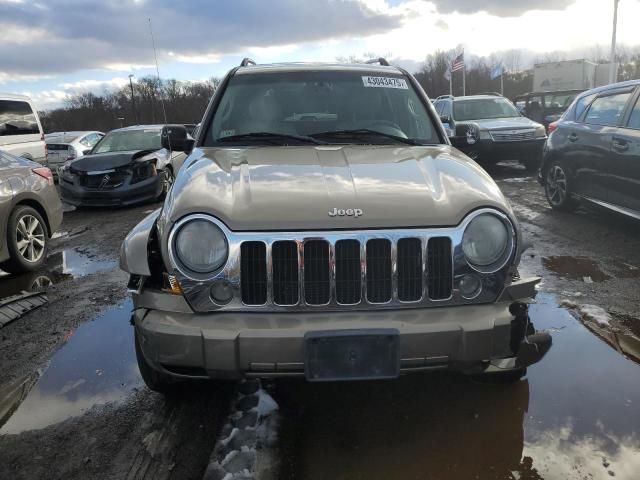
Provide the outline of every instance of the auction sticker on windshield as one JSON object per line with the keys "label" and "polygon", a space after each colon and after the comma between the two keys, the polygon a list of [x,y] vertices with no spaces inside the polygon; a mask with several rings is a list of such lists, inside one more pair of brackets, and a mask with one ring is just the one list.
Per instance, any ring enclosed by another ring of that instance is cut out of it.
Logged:
{"label": "auction sticker on windshield", "polygon": [[364,86],[367,87],[395,88],[400,89],[408,89],[408,86],[406,80],[401,78],[385,77],[363,76],[362,78]]}

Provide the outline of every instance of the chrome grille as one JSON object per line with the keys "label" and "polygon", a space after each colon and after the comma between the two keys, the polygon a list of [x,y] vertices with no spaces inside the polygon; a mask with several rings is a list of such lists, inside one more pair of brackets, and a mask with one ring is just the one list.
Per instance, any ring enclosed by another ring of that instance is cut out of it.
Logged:
{"label": "chrome grille", "polygon": [[367,293],[367,300],[371,303],[385,303],[391,300],[392,291],[391,264],[391,244],[389,240],[383,239],[374,239],[368,241],[366,245],[366,271]]}
{"label": "chrome grille", "polygon": [[241,278],[241,291],[243,304],[251,305],[262,305],[266,303],[267,297],[267,283],[266,246],[263,242],[251,241],[249,242],[243,242],[241,246],[241,264],[240,268]]}
{"label": "chrome grille", "polygon": [[299,295],[298,270],[298,251],[296,242],[292,241],[278,241],[273,243],[272,250],[272,262],[273,276],[272,280],[273,296],[274,303],[281,305],[294,305],[298,303]]}
{"label": "chrome grille", "polygon": [[535,130],[514,130],[510,131],[492,131],[490,132],[492,139],[496,142],[511,142],[520,141],[531,140],[535,138]]}
{"label": "chrome grille", "polygon": [[307,305],[327,305],[333,302],[338,305],[375,304],[386,304],[394,300],[405,302],[418,302],[426,296],[431,300],[449,299],[453,286],[452,243],[449,237],[432,237],[426,243],[426,262],[423,262],[425,239],[408,237],[392,241],[387,238],[374,238],[364,241],[357,239],[339,239],[333,244],[326,240],[308,240],[304,241],[282,240],[273,242],[269,249],[264,242],[250,241],[242,242],[240,265],[242,303],[246,305],[262,305],[269,303],[282,306]]}
{"label": "chrome grille", "polygon": [[304,290],[306,303],[313,305],[320,305],[327,304],[330,300],[331,285],[330,282],[330,272],[329,243],[323,240],[311,240],[304,243]]}
{"label": "chrome grille", "polygon": [[403,238],[398,241],[397,248],[397,265],[398,299],[405,302],[418,301],[422,296],[422,273],[423,269],[422,260],[422,247],[420,239],[416,238]]}
{"label": "chrome grille", "polygon": [[427,288],[430,300],[441,300],[449,298],[452,292],[452,284],[451,280],[452,274],[451,249],[451,240],[447,237],[435,237],[429,239],[427,249]]}

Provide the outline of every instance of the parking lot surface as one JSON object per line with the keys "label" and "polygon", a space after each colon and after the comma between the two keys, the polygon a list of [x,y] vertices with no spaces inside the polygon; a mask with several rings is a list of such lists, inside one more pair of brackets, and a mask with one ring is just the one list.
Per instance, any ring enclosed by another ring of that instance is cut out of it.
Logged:
{"label": "parking lot surface", "polygon": [[[529,313],[536,328],[551,331],[554,346],[542,362],[530,368],[526,378],[514,385],[487,384],[446,372],[410,375],[395,381],[352,383],[313,384],[298,380],[265,382],[280,408],[282,423],[277,432],[280,467],[278,479],[488,478],[521,479],[609,478],[635,479],[640,468],[640,311],[640,252],[637,248],[640,224],[604,212],[582,209],[573,215],[551,211],[537,182],[516,164],[502,164],[490,170],[515,210],[531,246],[522,258],[521,273],[543,276],[537,301]],[[49,302],[0,329],[0,478],[201,478],[227,412],[234,384],[199,385],[166,399],[144,388],[135,364],[126,275],[118,270],[117,255],[122,238],[143,216],[160,205],[151,204],[129,209],[68,211],[54,241],[45,269],[33,275],[0,277],[1,298],[23,291],[43,289]]]}

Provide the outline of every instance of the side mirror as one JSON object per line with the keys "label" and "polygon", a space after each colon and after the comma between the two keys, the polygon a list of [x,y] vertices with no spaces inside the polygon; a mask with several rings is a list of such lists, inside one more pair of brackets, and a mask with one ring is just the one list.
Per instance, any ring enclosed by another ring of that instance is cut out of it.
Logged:
{"label": "side mirror", "polygon": [[188,136],[187,131],[184,125],[165,125],[162,130],[161,135],[161,139],[162,147],[170,151],[190,153],[194,145],[194,140]]}
{"label": "side mirror", "polygon": [[90,149],[86,149],[82,151],[82,155],[86,155],[90,154],[91,150],[92,151],[91,147]]}

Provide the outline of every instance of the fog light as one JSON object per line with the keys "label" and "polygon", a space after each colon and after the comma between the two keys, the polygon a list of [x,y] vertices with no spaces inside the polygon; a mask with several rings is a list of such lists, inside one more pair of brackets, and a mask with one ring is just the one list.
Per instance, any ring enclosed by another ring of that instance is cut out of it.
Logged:
{"label": "fog light", "polygon": [[233,297],[233,289],[231,285],[226,281],[220,281],[215,283],[210,289],[210,293],[213,300],[217,303],[223,305],[229,303]]}
{"label": "fog light", "polygon": [[475,275],[467,274],[462,277],[459,282],[459,290],[462,296],[467,299],[472,299],[478,296],[482,289],[482,283],[480,279]]}

